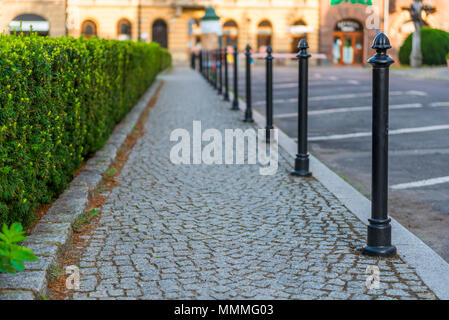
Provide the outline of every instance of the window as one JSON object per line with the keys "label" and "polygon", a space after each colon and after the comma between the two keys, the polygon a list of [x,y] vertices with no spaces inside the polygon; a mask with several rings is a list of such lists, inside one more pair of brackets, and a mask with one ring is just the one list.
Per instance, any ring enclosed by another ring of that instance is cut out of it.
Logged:
{"label": "window", "polygon": [[289,28],[291,39],[291,52],[293,53],[297,53],[298,51],[299,42],[303,39],[307,39],[307,34],[312,31],[312,28],[308,27],[304,21],[302,20],[298,20]]}
{"label": "window", "polygon": [[156,19],[158,20],[155,20],[152,26],[152,41],[155,42],[159,43],[163,48],[167,48],[168,46],[168,40],[167,25],[165,21],[161,19]]}
{"label": "window", "polygon": [[41,16],[34,14],[23,14],[14,18],[9,25],[10,33],[12,34],[15,32],[22,32],[26,35],[30,33],[30,31],[36,32],[39,36],[48,36],[50,27],[49,23],[46,19]]}
{"label": "window", "polygon": [[223,43],[225,47],[231,46],[233,47],[238,44],[238,27],[237,23],[233,20],[229,20],[224,23],[223,28]]}
{"label": "window", "polygon": [[267,20],[263,20],[258,24],[257,35],[257,44],[259,52],[265,52],[266,48],[268,45],[272,45],[272,26],[271,22]]}
{"label": "window", "polygon": [[129,20],[125,19],[120,19],[117,25],[117,31],[118,39],[121,40],[127,40],[131,39],[132,35],[132,30],[131,23]]}
{"label": "window", "polygon": [[95,37],[97,36],[97,28],[96,23],[90,20],[87,20],[82,23],[81,32],[86,38]]}

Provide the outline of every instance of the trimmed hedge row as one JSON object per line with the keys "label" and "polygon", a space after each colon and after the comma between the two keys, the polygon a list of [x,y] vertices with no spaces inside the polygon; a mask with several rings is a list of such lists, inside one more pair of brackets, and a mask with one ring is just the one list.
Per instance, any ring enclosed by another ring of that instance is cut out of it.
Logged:
{"label": "trimmed hedge row", "polygon": [[[424,65],[446,65],[446,56],[449,51],[449,33],[442,30],[426,27],[421,28],[421,45]],[[412,42],[413,32],[406,39],[400,49],[399,54],[399,60],[402,65],[410,65],[410,56],[412,49]]]}
{"label": "trimmed hedge row", "polygon": [[116,41],[97,39],[85,39],[12,36],[1,35],[0,41],[0,225],[17,221],[27,225],[31,222],[33,212],[37,206],[48,202],[64,190],[85,157],[101,148],[118,122],[126,115],[153,81],[158,73],[171,64],[171,57],[167,50],[154,43],[147,44],[128,41]]}

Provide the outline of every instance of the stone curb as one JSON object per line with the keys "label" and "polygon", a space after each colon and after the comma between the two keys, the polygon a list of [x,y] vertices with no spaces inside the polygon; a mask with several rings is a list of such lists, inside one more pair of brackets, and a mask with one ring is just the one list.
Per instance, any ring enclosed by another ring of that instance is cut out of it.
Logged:
{"label": "stone curb", "polygon": [[86,165],[72,181],[69,187],[52,205],[45,215],[31,231],[31,235],[22,244],[33,250],[40,261],[25,263],[25,271],[17,274],[0,274],[0,300],[29,300],[40,299],[47,294],[47,290],[49,275],[59,256],[63,252],[66,245],[70,242],[72,234],[72,224],[85,209],[88,203],[89,193],[100,185],[104,173],[116,158],[118,151],[124,144],[127,137],[135,126],[140,116],[160,85],[162,80],[156,79],[150,87],[142,96],[139,101],[128,114],[115,128],[105,146],[87,161]]}
{"label": "stone curb", "polygon": [[[397,248],[399,256],[416,271],[423,281],[434,293],[440,299],[445,300],[449,300],[449,263],[447,262],[432,249],[416,236],[390,216],[392,228],[392,242]],[[315,178],[338,199],[358,218],[367,226],[371,213],[371,201],[368,199],[314,156],[310,154],[310,170]],[[297,150],[297,143],[274,124],[274,128],[279,131],[278,141],[274,141],[288,153],[293,157],[288,161],[293,169]],[[260,128],[264,128],[266,124],[266,117],[253,109],[253,117],[256,123]],[[239,98],[240,110],[243,115],[246,108],[246,102],[241,98]],[[229,92],[231,102],[234,96],[233,92]]]}

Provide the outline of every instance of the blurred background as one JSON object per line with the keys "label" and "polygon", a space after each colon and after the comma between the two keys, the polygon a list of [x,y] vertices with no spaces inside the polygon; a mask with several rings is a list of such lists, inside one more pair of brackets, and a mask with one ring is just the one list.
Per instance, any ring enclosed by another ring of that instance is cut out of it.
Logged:
{"label": "blurred background", "polygon": [[[213,7],[222,27],[222,37],[223,45],[231,46],[236,45],[242,50],[249,42],[255,52],[263,52],[269,43],[277,53],[292,53],[297,51],[297,44],[301,38],[306,37],[309,43],[311,52],[325,54],[325,59],[320,62],[338,65],[352,65],[363,64],[372,54],[370,45],[377,30],[371,28],[367,22],[372,14],[366,5],[347,3],[331,6],[331,0],[1,0],[0,21],[0,30],[8,33],[22,25],[22,30],[27,31],[30,24],[40,35],[59,36],[67,35],[78,37],[82,34],[86,37],[96,36],[108,39],[155,41],[169,49],[176,61],[187,61],[192,50],[201,48],[201,40],[202,30],[200,24],[207,7]],[[390,54],[396,59],[400,47],[408,35],[415,30],[409,9],[413,0],[372,0],[374,13],[379,18],[380,28],[384,28],[384,16],[386,9],[388,13],[387,33],[394,47]],[[449,32],[449,1],[445,0],[424,1],[422,3],[430,9],[421,11],[422,24]],[[384,8],[387,1],[388,8]]]}

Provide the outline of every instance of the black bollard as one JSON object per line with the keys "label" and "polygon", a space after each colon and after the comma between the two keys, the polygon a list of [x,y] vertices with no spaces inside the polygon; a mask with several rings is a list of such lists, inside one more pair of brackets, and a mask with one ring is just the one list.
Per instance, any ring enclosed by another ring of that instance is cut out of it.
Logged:
{"label": "black bollard", "polygon": [[199,70],[200,74],[204,75],[203,74],[203,56],[202,58],[203,53],[201,49],[199,52],[198,58],[199,56]]}
{"label": "black bollard", "polygon": [[271,141],[270,132],[273,128],[273,77],[272,70],[273,62],[272,49],[269,44],[267,47],[267,56],[265,57],[266,61],[266,129],[266,142],[268,143]]}
{"label": "black bollard", "polygon": [[214,62],[215,66],[214,79],[214,89],[217,90],[218,90],[218,50],[214,50]]}
{"label": "black bollard", "polygon": [[224,50],[224,56],[225,74],[225,86],[224,97],[224,101],[230,101],[229,94],[229,86],[228,67],[228,61],[227,59],[228,55],[227,51],[227,47],[225,47]]}
{"label": "black bollard", "polygon": [[373,83],[372,114],[373,118],[372,123],[372,206],[371,219],[369,219],[367,243],[362,249],[362,253],[369,256],[382,257],[392,257],[396,255],[396,247],[392,246],[391,241],[391,220],[388,216],[388,141],[389,119],[389,68],[394,62],[387,53],[391,46],[388,37],[383,33],[379,33],[375,39],[372,48],[376,50],[376,54],[368,61],[373,67]]}
{"label": "black bollard", "polygon": [[208,70],[208,78],[209,84],[212,84],[212,69],[211,67],[212,55],[210,50],[208,50],[207,66]]}
{"label": "black bollard", "polygon": [[246,106],[244,122],[254,122],[252,115],[252,111],[251,82],[251,48],[249,44],[246,47],[246,53],[245,51],[246,61]]}
{"label": "black bollard", "polygon": [[208,50],[206,50],[205,55],[205,77],[208,82],[209,80],[209,54]]}
{"label": "black bollard", "polygon": [[207,70],[207,79],[210,84],[211,77],[210,79],[210,52],[211,51],[207,50],[206,60]]}
{"label": "black bollard", "polygon": [[195,70],[196,68],[196,55],[192,50],[191,55],[191,69]]}
{"label": "black bollard", "polygon": [[298,109],[298,152],[295,161],[295,168],[291,175],[309,177],[312,175],[309,169],[308,139],[308,59],[312,56],[306,51],[309,47],[306,39],[301,39],[299,46],[299,52],[297,56],[299,64],[299,72]]}
{"label": "black bollard", "polygon": [[235,45],[234,48],[234,80],[234,95],[233,104],[231,110],[239,110],[238,91],[238,56],[237,45]]}
{"label": "black bollard", "polygon": [[223,90],[222,75],[222,70],[223,54],[221,46],[218,51],[218,61],[219,73],[218,77],[219,80],[218,85],[218,89],[217,89],[219,94],[221,95]]}

